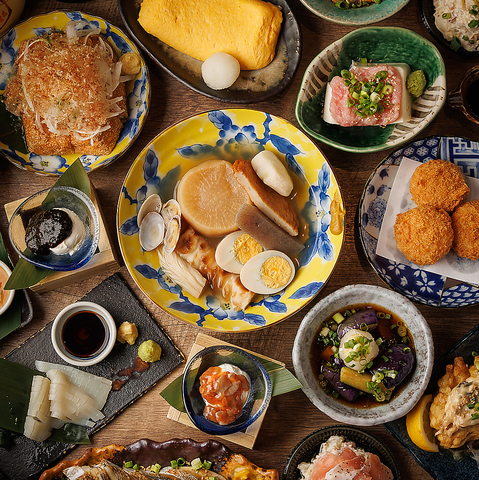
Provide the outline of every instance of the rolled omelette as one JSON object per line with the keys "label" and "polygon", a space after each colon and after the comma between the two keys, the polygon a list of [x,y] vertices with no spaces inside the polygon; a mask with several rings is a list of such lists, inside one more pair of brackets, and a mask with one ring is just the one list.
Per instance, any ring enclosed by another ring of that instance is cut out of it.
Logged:
{"label": "rolled omelette", "polygon": [[252,70],[263,68],[273,60],[282,21],[282,13],[278,7],[270,3],[258,0],[142,0],[138,21],[147,32],[173,48],[198,60],[203,61],[216,52],[225,52],[233,56],[239,61],[241,69]]}

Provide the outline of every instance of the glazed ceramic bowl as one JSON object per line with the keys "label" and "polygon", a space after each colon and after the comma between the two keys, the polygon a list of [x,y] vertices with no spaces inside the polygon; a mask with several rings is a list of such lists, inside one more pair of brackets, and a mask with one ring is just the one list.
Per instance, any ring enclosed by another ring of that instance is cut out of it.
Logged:
{"label": "glazed ceramic bowl", "polygon": [[287,460],[282,476],[282,480],[296,480],[300,478],[298,466],[303,462],[309,463],[319,452],[322,444],[328,440],[331,436],[340,436],[344,438],[344,441],[351,441],[355,443],[356,447],[361,448],[367,452],[377,455],[383,464],[387,466],[393,473],[395,479],[400,479],[400,473],[392,453],[380,439],[361,429],[347,425],[332,425],[317,430],[304,437],[294,448]]}
{"label": "glazed ceramic bowl", "polygon": [[[77,302],[66,307],[60,311],[53,322],[51,333],[51,338],[53,346],[57,354],[66,362],[75,366],[89,366],[97,364],[107,357],[115,345],[117,334],[117,329],[116,324],[112,316],[104,307],[92,302]],[[78,338],[68,341],[66,337],[66,331],[65,326],[74,316],[86,314],[95,316],[99,321],[100,327],[104,333],[103,339],[94,350],[89,355],[80,355],[73,353],[69,346],[73,340],[75,342],[89,343],[90,337],[98,336],[98,331],[94,329],[89,321],[89,317],[84,316],[79,318],[83,319],[85,323],[78,323],[71,329],[73,334]]]}
{"label": "glazed ceramic bowl", "polygon": [[[296,375],[303,386],[303,391],[317,408],[336,421],[359,426],[382,424],[401,417],[414,407],[426,388],[431,375],[434,358],[434,350],[431,332],[426,320],[412,302],[396,292],[380,287],[369,285],[349,285],[334,292],[323,299],[305,316],[299,328],[294,342],[292,356]],[[390,311],[403,321],[412,336],[416,358],[415,365],[410,375],[393,395],[390,401],[370,408],[357,408],[353,404],[340,401],[326,394],[315,377],[311,365],[310,353],[312,343],[316,341],[317,331],[322,321],[342,308],[360,304],[376,305]]]}
{"label": "glazed ceramic bowl", "polygon": [[[4,313],[10,306],[13,300],[15,294],[15,290],[4,290],[3,286],[7,283],[0,281],[0,315]],[[11,270],[4,262],[0,260],[0,268],[3,272],[1,277],[6,276],[7,280],[11,274]]]}
{"label": "glazed ceramic bowl", "polygon": [[327,20],[344,25],[367,25],[381,21],[393,15],[404,7],[410,0],[386,0],[378,4],[374,3],[367,7],[344,9],[338,8],[332,0],[300,0],[310,11]]}
{"label": "glazed ceramic bowl", "polygon": [[[100,227],[98,213],[90,198],[83,192],[75,188],[64,186],[59,186],[41,191],[29,197],[19,205],[10,219],[9,232],[10,241],[20,257],[36,266],[52,270],[68,271],[78,269],[87,263],[94,254],[98,244]],[[75,213],[83,223],[85,236],[79,249],[72,253],[56,254],[52,252],[45,256],[35,254],[26,247],[25,235],[28,222],[32,215],[40,210],[45,210],[54,208],[65,208]]]}
{"label": "glazed ceramic bowl", "polygon": [[[296,118],[303,130],[315,139],[342,150],[359,153],[379,151],[403,144],[421,132],[435,117],[444,105],[446,98],[446,89],[445,66],[440,53],[433,44],[416,33],[404,28],[390,27],[364,27],[352,31],[323,50],[310,64],[303,78],[295,109]],[[415,100],[412,107],[412,117],[410,121],[386,126],[350,127],[343,127],[325,122],[322,117],[326,84],[343,69],[349,69],[352,61],[356,61],[361,58],[365,58],[374,63],[406,63],[411,67],[411,71],[420,70],[424,71],[427,81],[426,89],[422,96]]]}
{"label": "glazed ceramic bowl", "polygon": [[[197,428],[209,434],[216,435],[226,435],[245,430],[262,416],[268,407],[272,393],[272,383],[266,370],[259,360],[251,354],[236,347],[219,345],[205,348],[197,353],[188,363],[183,374],[182,391],[184,405],[189,418]],[[206,419],[202,414],[206,403],[199,392],[200,380],[201,375],[210,367],[223,365],[227,363],[238,368],[248,375],[250,383],[250,391],[240,416],[229,425],[220,425]]]}

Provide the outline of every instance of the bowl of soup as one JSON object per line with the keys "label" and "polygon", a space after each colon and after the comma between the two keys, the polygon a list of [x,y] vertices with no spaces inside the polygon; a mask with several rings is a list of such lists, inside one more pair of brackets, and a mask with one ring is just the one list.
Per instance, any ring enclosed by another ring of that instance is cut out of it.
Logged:
{"label": "bowl of soup", "polygon": [[334,420],[360,426],[382,424],[401,417],[414,407],[426,388],[431,375],[434,356],[432,337],[427,321],[412,302],[396,292],[380,287],[368,285],[349,285],[334,292],[323,299],[305,316],[295,338],[292,355],[295,372],[303,387],[304,392],[315,406]]}

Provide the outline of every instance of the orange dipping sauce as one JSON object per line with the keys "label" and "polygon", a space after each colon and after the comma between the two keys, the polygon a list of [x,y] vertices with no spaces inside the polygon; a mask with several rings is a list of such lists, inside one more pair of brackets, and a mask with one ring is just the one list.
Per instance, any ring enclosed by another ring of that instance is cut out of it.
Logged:
{"label": "orange dipping sauce", "polygon": [[206,404],[203,414],[206,419],[215,423],[222,425],[227,425],[231,423],[240,416],[244,405],[248,397],[250,386],[249,380],[245,374],[232,372],[231,370],[240,370],[235,367],[226,364],[221,366],[210,367],[200,376],[200,392]]}
{"label": "orange dipping sauce", "polygon": [[11,293],[10,291],[5,291],[3,287],[6,283],[9,277],[9,276],[5,270],[0,266],[0,308],[2,308],[10,297]]}

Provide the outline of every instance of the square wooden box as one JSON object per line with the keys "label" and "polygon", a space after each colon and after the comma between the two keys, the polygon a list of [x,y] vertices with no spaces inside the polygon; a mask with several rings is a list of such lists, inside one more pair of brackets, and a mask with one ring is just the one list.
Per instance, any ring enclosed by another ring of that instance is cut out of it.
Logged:
{"label": "square wooden box", "polygon": [[[238,432],[233,434],[222,436],[219,435],[218,438],[229,441],[250,449],[253,449],[256,440],[260,430],[263,421],[267,411],[267,408],[259,419],[252,424],[244,431]],[[193,345],[186,363],[197,353],[201,350],[210,346],[217,345],[224,345],[235,346],[231,344],[201,333],[199,333]],[[171,419],[180,423],[196,429],[196,427],[189,418],[187,414],[179,411],[170,405],[167,415],[167,418]],[[284,368],[284,364],[268,357],[246,350],[244,350],[254,355],[281,365],[279,368]]]}
{"label": "square wooden box", "polygon": [[[102,213],[94,186],[90,182],[91,186],[91,199],[97,210],[99,215],[100,233],[97,251],[88,262],[87,264],[77,270],[67,271],[59,271],[51,274],[29,289],[37,293],[42,293],[83,280],[115,268],[119,266],[116,255],[111,243],[111,239],[105,225]],[[26,198],[23,198],[4,205],[5,212],[9,221],[16,209]]]}

